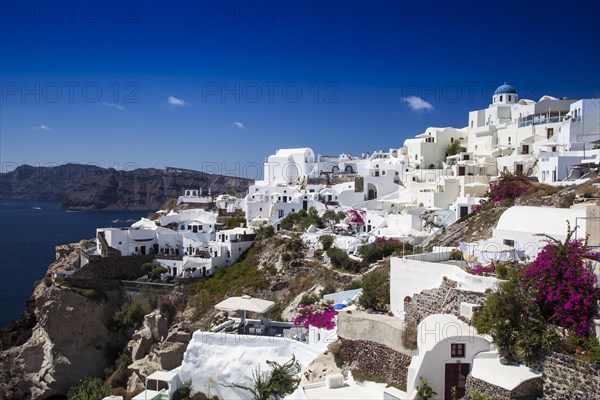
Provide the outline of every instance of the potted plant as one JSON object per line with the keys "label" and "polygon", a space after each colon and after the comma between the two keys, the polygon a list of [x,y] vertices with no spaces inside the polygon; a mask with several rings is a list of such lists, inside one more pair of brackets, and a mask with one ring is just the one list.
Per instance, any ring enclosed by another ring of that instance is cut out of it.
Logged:
{"label": "potted plant", "polygon": [[417,387],[417,393],[420,399],[424,400],[433,399],[437,394],[429,384],[428,380],[421,377],[419,385]]}

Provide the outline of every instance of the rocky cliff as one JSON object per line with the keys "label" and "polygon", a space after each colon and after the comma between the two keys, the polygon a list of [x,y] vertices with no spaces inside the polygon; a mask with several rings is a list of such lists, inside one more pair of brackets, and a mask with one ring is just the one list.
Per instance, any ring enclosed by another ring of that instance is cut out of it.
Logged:
{"label": "rocky cliff", "polygon": [[113,290],[109,287],[98,290],[87,290],[56,281],[53,272],[59,268],[68,268],[75,258],[79,244],[75,244],[49,268],[48,275],[37,284],[26,311],[20,319],[0,331],[0,399],[25,399],[46,398],[56,395],[64,395],[71,385],[86,377],[99,375],[110,361],[112,346],[118,334],[110,329],[111,317],[123,301],[121,292],[118,286]]}
{"label": "rocky cliff", "polygon": [[254,182],[248,179],[228,176],[210,174],[196,171],[168,168],[162,170],[150,168],[127,171],[80,164],[65,164],[60,166],[46,167],[38,167],[23,165],[10,172],[0,174],[0,198],[7,199],[45,200],[58,201],[64,208],[76,210],[157,210],[168,200],[177,197],[186,189],[200,189],[206,192],[210,188],[213,195],[227,192],[232,189],[237,193],[245,194],[248,186]]}

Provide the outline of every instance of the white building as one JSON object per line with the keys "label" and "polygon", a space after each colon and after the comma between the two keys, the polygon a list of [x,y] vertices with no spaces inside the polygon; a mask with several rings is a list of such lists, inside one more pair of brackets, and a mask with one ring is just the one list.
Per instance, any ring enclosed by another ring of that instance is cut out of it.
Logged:
{"label": "white building", "polygon": [[573,239],[579,238],[583,239],[588,235],[588,245],[593,246],[600,246],[600,212],[596,204],[580,204],[567,209],[561,208],[518,206],[511,207],[502,214],[493,232],[492,241],[524,251],[525,255],[533,259],[547,243],[547,238],[539,234],[545,234],[563,242],[567,235],[568,223],[575,232]]}

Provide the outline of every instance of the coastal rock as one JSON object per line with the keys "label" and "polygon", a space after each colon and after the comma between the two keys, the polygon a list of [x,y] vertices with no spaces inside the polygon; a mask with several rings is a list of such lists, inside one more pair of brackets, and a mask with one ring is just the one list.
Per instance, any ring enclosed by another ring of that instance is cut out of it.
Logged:
{"label": "coastal rock", "polygon": [[48,286],[43,283],[37,285],[32,298],[35,305],[34,312],[37,321],[28,340],[1,353],[0,386],[0,398],[28,399],[47,398],[54,395],[64,395],[72,385],[89,376],[99,375],[110,362],[109,357],[111,343],[116,339],[113,332],[107,328],[120,300],[120,293],[105,292],[105,301],[98,301],[87,297],[81,292],[55,282]]}
{"label": "coastal rock", "polygon": [[128,390],[132,392],[140,389],[143,385],[145,378],[152,373],[159,370],[170,370],[179,366],[182,362],[184,353],[191,338],[191,334],[185,328],[177,324],[172,326],[170,330],[165,330],[167,319],[157,310],[145,316],[144,326],[133,335],[133,339],[129,344],[132,354],[133,363],[127,367],[133,372],[128,382]]}
{"label": "coastal rock", "polygon": [[129,345],[131,349],[132,360],[135,361],[142,359],[149,353],[153,344],[163,340],[167,336],[168,330],[168,319],[161,314],[159,310],[156,310],[145,316],[143,326],[140,330],[136,331],[132,336],[132,340]]}

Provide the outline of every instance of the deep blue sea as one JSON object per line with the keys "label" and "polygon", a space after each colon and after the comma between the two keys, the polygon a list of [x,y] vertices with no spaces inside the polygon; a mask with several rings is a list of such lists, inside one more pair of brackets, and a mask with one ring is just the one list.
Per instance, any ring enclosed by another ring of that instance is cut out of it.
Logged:
{"label": "deep blue sea", "polygon": [[35,281],[44,277],[48,267],[55,259],[54,246],[62,244],[77,242],[81,240],[94,238],[96,227],[112,227],[129,226],[133,222],[111,222],[117,220],[126,221],[147,216],[148,212],[101,211],[73,212],[62,209],[56,202],[12,200],[0,200],[0,328],[18,318],[33,290]]}

